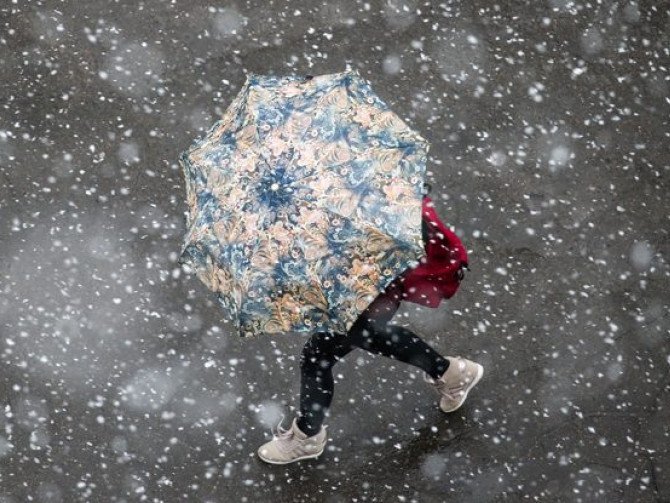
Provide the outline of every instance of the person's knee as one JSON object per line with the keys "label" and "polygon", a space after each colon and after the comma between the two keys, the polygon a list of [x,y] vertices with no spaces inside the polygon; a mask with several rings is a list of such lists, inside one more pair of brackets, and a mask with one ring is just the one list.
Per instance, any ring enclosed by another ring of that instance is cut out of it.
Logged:
{"label": "person's knee", "polygon": [[309,343],[304,346],[300,356],[300,364],[301,368],[312,367],[318,366],[317,364],[319,357],[319,353],[312,348]]}
{"label": "person's knee", "polygon": [[370,320],[361,320],[361,321],[356,328],[357,332],[357,344],[360,348],[371,351],[375,348],[377,340],[379,337],[379,331],[377,326]]}
{"label": "person's knee", "polygon": [[375,351],[384,353],[387,352],[389,347],[394,347],[401,343],[400,337],[389,323],[383,322],[372,319],[361,325],[359,333],[360,335],[361,347],[369,351]]}
{"label": "person's knee", "polygon": [[377,336],[384,336],[388,331],[388,324],[385,319],[373,318],[368,318],[362,326],[363,331],[366,332],[368,337]]}
{"label": "person's knee", "polygon": [[324,335],[319,333],[312,336],[304,346],[300,358],[300,364],[301,368],[306,369],[321,370],[331,368],[337,360],[330,347],[328,338],[318,337]]}

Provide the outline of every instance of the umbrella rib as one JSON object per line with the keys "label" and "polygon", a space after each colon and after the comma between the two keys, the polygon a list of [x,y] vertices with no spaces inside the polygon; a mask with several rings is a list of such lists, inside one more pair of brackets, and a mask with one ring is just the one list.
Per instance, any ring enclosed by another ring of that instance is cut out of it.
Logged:
{"label": "umbrella rib", "polygon": [[[237,322],[240,329],[242,304],[246,305],[245,322],[257,321],[256,303],[265,304],[266,300],[251,294],[251,290],[265,298],[268,290],[290,289],[302,295],[306,275],[318,284],[335,272],[344,273],[341,288],[353,290],[348,273],[355,261],[361,260],[386,273],[380,281],[387,284],[387,274],[401,273],[398,269],[420,253],[413,218],[415,181],[423,176],[429,143],[372,91],[370,83],[355,70],[319,76],[301,89],[307,94],[282,93],[281,87],[298,79],[250,74],[226,114],[184,153],[183,161],[190,201],[195,207],[188,231],[189,243],[183,245],[198,247],[198,259],[225,268],[221,281],[231,281],[232,292],[225,294],[226,302],[238,311]],[[273,309],[277,322],[291,330],[293,326],[293,304],[277,304]],[[319,227],[317,231],[300,226],[298,216],[304,208],[309,210],[301,215]],[[280,266],[277,282],[266,283],[267,275]],[[328,253],[321,268],[310,259]],[[339,307],[340,300],[334,300],[338,308],[334,315],[340,318],[345,314]],[[273,222],[275,235],[262,231]],[[319,298],[317,304],[322,308],[331,301]],[[326,108],[312,113],[314,102]],[[236,151],[244,157],[240,163],[234,161]],[[268,90],[270,101],[260,100]],[[224,223],[213,225],[218,218],[226,218]],[[217,189],[204,194],[209,184]],[[301,262],[295,258],[301,255],[308,257]],[[255,324],[246,331],[256,332]],[[296,120],[284,123],[288,116]],[[248,224],[248,231],[240,232]]]}

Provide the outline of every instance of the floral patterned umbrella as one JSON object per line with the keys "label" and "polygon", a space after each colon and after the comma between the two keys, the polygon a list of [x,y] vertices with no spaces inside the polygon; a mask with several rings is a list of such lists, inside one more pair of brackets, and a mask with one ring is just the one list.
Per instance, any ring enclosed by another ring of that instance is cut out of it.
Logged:
{"label": "floral patterned umbrella", "polygon": [[314,77],[250,74],[222,118],[178,157],[185,176],[188,208],[187,229],[179,260],[188,266],[231,314],[241,337],[287,332],[312,333],[322,331],[346,333],[363,310],[397,276],[414,266],[425,253],[421,237],[422,189],[429,146],[427,141],[390,110],[356,69]]}

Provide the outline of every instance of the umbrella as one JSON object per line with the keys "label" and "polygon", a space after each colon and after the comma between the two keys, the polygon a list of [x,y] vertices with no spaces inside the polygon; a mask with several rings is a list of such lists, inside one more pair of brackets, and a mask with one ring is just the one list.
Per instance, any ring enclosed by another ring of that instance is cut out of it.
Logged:
{"label": "umbrella", "polygon": [[371,301],[396,277],[409,268],[416,267],[425,253],[421,238],[422,191],[429,143],[388,107],[356,69],[343,72],[316,76],[248,74],[245,83],[220,120],[178,157],[185,179],[187,203],[186,231],[179,258],[216,295],[219,302],[231,315],[240,337],[289,332],[308,333],[321,332],[346,333]]}

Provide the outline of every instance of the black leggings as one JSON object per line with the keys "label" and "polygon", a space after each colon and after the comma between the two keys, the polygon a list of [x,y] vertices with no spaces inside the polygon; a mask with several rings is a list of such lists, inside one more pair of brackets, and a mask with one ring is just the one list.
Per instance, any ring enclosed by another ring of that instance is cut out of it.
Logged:
{"label": "black leggings", "polygon": [[336,362],[354,349],[359,348],[419,367],[432,377],[436,379],[443,375],[449,365],[449,361],[443,357],[411,331],[397,325],[388,325],[400,305],[400,300],[396,290],[391,288],[377,297],[359,317],[346,335],[320,332],[312,335],[303,348],[300,361],[301,365],[301,380],[300,413],[297,423],[298,427],[309,436],[315,435],[319,432],[327,410],[333,398],[334,386],[332,369]]}

